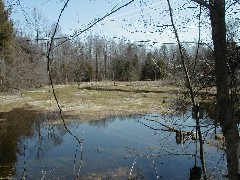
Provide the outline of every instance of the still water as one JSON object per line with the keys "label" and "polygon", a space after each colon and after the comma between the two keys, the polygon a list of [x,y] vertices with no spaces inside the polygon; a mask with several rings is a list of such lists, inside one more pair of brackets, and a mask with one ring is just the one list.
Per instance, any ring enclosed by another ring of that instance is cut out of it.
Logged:
{"label": "still water", "polygon": [[[58,114],[47,112],[43,113],[24,109],[16,109],[10,112],[0,114],[0,178],[25,179],[78,179],[119,179],[164,179],[169,180],[174,179],[181,179],[185,180],[189,178],[190,170],[195,164],[195,153],[197,148],[197,156],[199,153],[199,144],[190,138],[184,142],[180,142],[176,143],[176,132],[169,131],[169,129],[161,124],[167,125],[179,130],[194,132],[194,120],[192,120],[189,112],[184,115],[164,116],[157,114],[138,115],[115,117],[111,117],[102,120],[89,122],[82,122],[73,117],[67,117],[67,127],[73,135],[82,141],[80,145],[72,135],[68,133],[61,122]],[[211,141],[214,137],[214,130],[211,119],[206,118],[200,122],[203,126],[202,130],[205,142],[204,147],[208,177],[209,175],[213,179],[224,179],[221,174],[226,172],[224,152],[214,146],[210,146],[207,142]],[[198,156],[196,158],[196,165],[200,167],[200,160]]]}

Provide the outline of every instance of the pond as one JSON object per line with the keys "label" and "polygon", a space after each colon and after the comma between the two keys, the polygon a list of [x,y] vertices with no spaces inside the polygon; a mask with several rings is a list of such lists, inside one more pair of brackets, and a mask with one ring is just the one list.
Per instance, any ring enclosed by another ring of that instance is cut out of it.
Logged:
{"label": "pond", "polygon": [[[58,113],[53,113],[47,112],[43,113],[25,109],[16,109],[10,112],[0,114],[0,178],[25,179],[78,179],[114,179],[189,179],[190,174],[190,170],[195,164],[195,153],[197,148],[196,165],[200,167],[199,150],[199,145],[195,140],[190,138],[183,142],[178,140],[176,144],[176,132],[170,131],[167,126],[186,131],[194,132],[194,121],[191,117],[189,112],[184,115],[166,115],[152,114],[112,117],[98,121],[84,122],[78,120],[74,117],[67,117],[67,126],[71,133],[69,134],[60,120]],[[213,140],[215,130],[212,121],[206,117],[201,123],[205,142],[204,147],[207,170],[208,175],[213,179],[223,179],[222,173],[226,173],[225,158],[224,152],[206,142]],[[72,135],[80,139],[82,142],[80,145]]]}

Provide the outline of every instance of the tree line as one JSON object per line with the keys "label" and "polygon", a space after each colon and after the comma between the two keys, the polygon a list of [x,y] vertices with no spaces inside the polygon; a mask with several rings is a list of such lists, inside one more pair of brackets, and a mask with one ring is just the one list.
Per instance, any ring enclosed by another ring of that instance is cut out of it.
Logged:
{"label": "tree line", "polygon": [[[140,42],[131,42],[124,39],[117,39],[95,35],[89,35],[82,39],[78,38],[70,40],[58,30],[57,36],[54,40],[53,48],[51,51],[51,68],[53,79],[55,84],[78,83],[85,81],[100,81],[104,80],[113,81],[129,81],[170,79],[173,81],[182,77],[182,71],[179,52],[176,44],[158,46],[154,48],[149,47],[146,43]],[[49,47],[50,36],[52,29],[46,30],[43,32],[38,29],[36,31],[36,36],[27,35],[14,28],[13,24],[9,18],[9,12],[5,10],[2,2],[0,10],[6,16],[1,16],[0,23],[1,23],[0,62],[0,91],[9,91],[40,87],[49,83],[47,71],[47,66],[46,53]],[[212,71],[213,54],[208,47],[202,46],[199,50],[198,64],[193,61],[197,45],[185,46],[185,49],[189,67],[200,70],[192,76],[202,76]],[[44,38],[39,36],[45,34]]]}
{"label": "tree line", "polygon": [[[164,44],[160,46],[150,47],[147,43],[141,42],[133,42],[118,38],[102,37],[98,35],[90,35],[83,38],[79,37],[74,39],[70,39],[61,33],[61,29],[59,28],[55,38],[53,48],[51,51],[51,68],[53,79],[55,84],[78,83],[88,81],[100,81],[104,80],[111,81],[138,81],[167,79],[174,83],[184,82],[184,74],[182,68],[181,58],[177,44]],[[0,39],[0,91],[9,91],[40,87],[49,83],[47,71],[47,64],[46,53],[49,47],[49,43],[52,30],[52,26],[48,29],[40,28],[38,24],[42,24],[40,15],[34,13],[36,29],[35,36],[27,34],[14,27],[12,22],[9,17],[9,11],[5,9],[2,0],[0,6]],[[183,48],[186,64],[188,69],[194,86],[209,86],[214,85],[215,80],[214,59],[214,55],[210,45],[200,44],[185,44]],[[229,68],[236,68],[238,65],[236,49],[237,45],[234,41],[234,36],[233,29],[230,25],[228,38],[229,36],[228,54],[232,59],[229,64]],[[238,71],[229,69],[232,74],[231,78],[236,81]],[[236,83],[232,82],[233,87]]]}
{"label": "tree line", "polygon": [[[77,83],[89,81],[100,81],[104,80],[111,81],[150,81],[164,79],[169,79],[172,81],[180,80],[183,75],[180,59],[179,51],[176,45],[163,45],[153,49],[143,44],[127,42],[123,40],[118,40],[103,38],[99,36],[89,36],[82,41],[78,39],[73,41],[67,40],[63,35],[54,41],[54,47],[51,53],[51,69],[54,82],[56,84]],[[39,40],[31,39],[26,36],[20,36],[17,32],[11,40],[7,55],[1,50],[0,91],[6,91],[19,90],[29,88],[36,88],[48,84],[47,66],[47,62],[45,54],[48,44],[47,40]],[[196,46],[192,46],[186,48],[188,66],[198,70],[191,75],[196,78],[196,83],[203,83],[205,77],[210,76],[213,70],[213,53],[206,47],[201,47],[199,51],[199,61],[195,64],[193,60]]]}

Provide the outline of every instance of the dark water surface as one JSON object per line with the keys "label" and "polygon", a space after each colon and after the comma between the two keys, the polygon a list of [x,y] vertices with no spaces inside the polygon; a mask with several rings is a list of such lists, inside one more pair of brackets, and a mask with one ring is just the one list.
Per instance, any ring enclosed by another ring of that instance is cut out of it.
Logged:
{"label": "dark water surface", "polygon": [[[196,142],[190,139],[183,143],[176,144],[176,132],[165,131],[167,128],[154,121],[157,121],[166,125],[171,125],[180,130],[189,131],[195,131],[193,127],[194,123],[189,114],[182,116],[161,116],[157,114],[138,115],[118,117],[113,117],[99,121],[89,122],[82,122],[78,121],[73,117],[68,117],[71,121],[66,124],[72,134],[83,140],[83,145],[78,144],[74,138],[68,133],[62,124],[57,113],[42,113],[30,110],[22,109],[16,109],[10,112],[0,114],[0,178],[27,179],[75,179],[79,174],[80,179],[97,179],[101,177],[103,179],[164,179],[168,180],[175,179],[188,179],[190,168],[194,166]],[[206,163],[208,175],[213,179],[223,179],[221,172],[225,172],[225,159],[224,152],[206,143],[204,145],[205,149]],[[210,125],[202,128],[205,142],[214,137],[214,127]],[[201,122],[203,125],[211,123],[210,119],[206,118]],[[198,156],[195,163],[200,167],[200,161]],[[198,150],[199,144],[196,145]]]}

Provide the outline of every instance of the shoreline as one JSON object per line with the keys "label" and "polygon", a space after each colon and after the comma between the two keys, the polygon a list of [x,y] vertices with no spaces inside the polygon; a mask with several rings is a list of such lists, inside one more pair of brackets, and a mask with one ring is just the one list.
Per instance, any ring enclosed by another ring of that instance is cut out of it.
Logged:
{"label": "shoreline", "polygon": [[[174,110],[174,104],[183,93],[178,87],[167,85],[160,81],[145,81],[141,82],[90,82],[78,84],[55,85],[55,90],[57,98],[63,114],[67,116],[75,116],[82,120],[94,120],[103,119],[110,116],[114,116],[138,114],[156,113],[165,114],[172,113]],[[14,109],[21,108],[26,108],[38,111],[55,112],[59,112],[59,109],[53,95],[52,90],[49,86],[46,86],[41,88],[13,94],[0,94],[0,106],[1,112],[8,112]]]}

